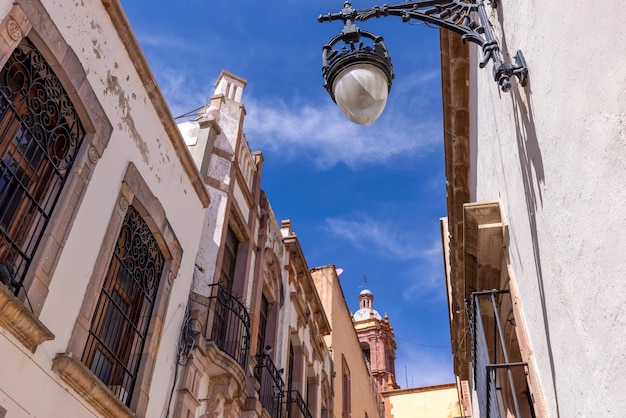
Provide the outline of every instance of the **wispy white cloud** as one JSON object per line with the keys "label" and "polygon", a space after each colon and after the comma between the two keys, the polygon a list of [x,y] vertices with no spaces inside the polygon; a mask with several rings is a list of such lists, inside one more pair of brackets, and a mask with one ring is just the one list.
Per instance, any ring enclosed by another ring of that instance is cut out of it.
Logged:
{"label": "wispy white cloud", "polygon": [[442,250],[440,238],[436,237],[427,240],[415,230],[409,229],[398,223],[383,219],[376,219],[360,213],[349,217],[333,218],[326,218],[323,225],[324,231],[339,240],[345,241],[351,246],[373,258],[383,260],[394,260],[408,262],[410,266],[404,276],[396,279],[402,281],[402,298],[407,301],[416,300],[424,296],[432,297],[436,295],[445,296],[442,286],[443,281]]}
{"label": "wispy white cloud", "polygon": [[432,239],[429,247],[422,249],[420,262],[415,264],[412,270],[407,276],[409,277],[418,278],[418,280],[409,280],[403,291],[403,300],[415,300],[426,295],[431,296],[438,293],[441,297],[445,296],[443,281],[442,246],[440,238]]}
{"label": "wispy white cloud", "polygon": [[416,121],[401,112],[396,112],[397,116],[392,120],[380,120],[369,126],[363,127],[348,121],[330,100],[322,104],[304,103],[300,105],[276,100],[247,100],[246,105],[248,112],[245,128],[249,140],[254,148],[267,152],[280,152],[285,158],[309,160],[320,169],[327,169],[341,163],[353,168],[371,164],[387,164],[397,159],[415,158],[427,152],[438,140],[441,134],[440,122],[436,120]]}
{"label": "wispy white cloud", "polygon": [[145,48],[173,49],[184,50],[188,52],[198,51],[197,45],[191,44],[190,42],[178,37],[170,35],[160,34],[152,32],[146,32],[136,31],[135,33],[139,42]]}
{"label": "wispy white cloud", "polygon": [[436,242],[431,243],[430,246],[424,246],[423,241],[417,238],[416,232],[405,228],[399,224],[395,224],[388,220],[382,219],[376,219],[364,214],[357,214],[349,217],[337,218],[326,218],[323,227],[326,232],[349,243],[360,250],[385,259],[408,260],[418,260],[433,264],[436,260],[440,262],[441,246]]}
{"label": "wispy white cloud", "polygon": [[[432,107],[432,87],[438,71],[427,71],[404,78],[393,87],[385,112],[382,117],[371,125],[363,127],[348,121],[329,98],[321,95],[313,98],[292,97],[289,101],[269,96],[253,96],[254,90],[243,96],[247,112],[244,130],[252,148],[267,153],[275,153],[289,161],[304,161],[322,170],[329,169],[341,163],[353,169],[374,165],[386,165],[415,160],[432,151],[441,140],[440,109]],[[206,50],[177,37],[151,33],[141,33],[139,38],[143,47],[159,51],[158,57],[165,50],[176,51],[187,58],[174,64],[160,59],[151,60],[154,74],[174,116],[185,113],[206,103],[212,94],[214,79],[222,68],[211,60],[202,67],[201,74],[211,74],[211,78],[206,79],[199,75],[199,68],[190,57]],[[250,57],[227,58],[228,50],[218,38],[209,49],[221,57],[221,65],[234,59],[251,61]],[[258,53],[251,49],[248,54]]]}
{"label": "wispy white cloud", "polygon": [[214,89],[213,84],[215,80],[206,80],[205,84],[200,85],[198,80],[192,78],[183,70],[177,70],[162,64],[156,62],[152,67],[160,89],[167,101],[172,114],[175,117],[202,106],[209,101]]}

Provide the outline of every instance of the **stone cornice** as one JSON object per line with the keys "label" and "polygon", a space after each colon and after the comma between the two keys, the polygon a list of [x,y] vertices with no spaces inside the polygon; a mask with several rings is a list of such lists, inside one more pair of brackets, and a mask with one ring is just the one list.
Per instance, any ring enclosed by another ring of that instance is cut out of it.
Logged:
{"label": "stone cornice", "polygon": [[54,334],[40,321],[35,316],[23,303],[13,295],[9,288],[0,283],[0,325],[7,330],[32,352],[34,352],[37,346],[45,341],[54,339]]}
{"label": "stone cornice", "polygon": [[203,366],[210,376],[218,376],[222,375],[232,377],[236,386],[233,397],[239,397],[245,391],[246,383],[246,377],[245,372],[237,362],[231,357],[218,348],[212,341],[206,341],[201,338],[198,345],[196,347],[197,351],[201,356]]}
{"label": "stone cornice", "polygon": [[470,200],[469,186],[470,151],[469,130],[469,48],[462,41],[459,35],[447,30],[440,30],[444,144],[446,182],[449,243],[449,279],[451,289],[448,293],[450,297],[449,302],[451,343],[455,374],[465,381],[468,377],[468,370],[460,359],[466,359],[469,352],[468,338],[466,338],[467,323],[456,317],[457,313],[465,312],[464,290],[461,284],[464,280],[463,219],[463,205]]}
{"label": "stone cornice", "polygon": [[105,417],[110,418],[132,418],[136,415],[114,395],[112,391],[89,370],[81,361],[74,357],[72,353],[59,353],[53,361],[52,370],[60,376],[62,380],[66,383],[82,397],[92,406]]}
{"label": "stone cornice", "polygon": [[[293,233],[283,238],[283,242],[290,256],[290,262],[295,265],[297,280],[299,280],[305,292],[309,293],[310,298],[308,301],[313,311],[315,320],[322,336],[330,334],[331,328],[330,323],[324,309],[320,298],[318,294],[305,258],[297,236]],[[302,280],[299,279],[302,275]]]}

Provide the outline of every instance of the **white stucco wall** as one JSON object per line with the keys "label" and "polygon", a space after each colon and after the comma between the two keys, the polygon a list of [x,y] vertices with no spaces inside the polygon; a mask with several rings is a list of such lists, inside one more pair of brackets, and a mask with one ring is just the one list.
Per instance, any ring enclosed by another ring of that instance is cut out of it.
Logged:
{"label": "white stucco wall", "polygon": [[472,182],[471,201],[500,200],[510,232],[509,255],[513,273],[519,292],[533,355],[550,416],[559,417],[619,416],[625,399],[626,338],[622,331],[626,326],[626,285],[626,258],[623,254],[626,236],[622,231],[626,223],[626,79],[624,45],[626,37],[624,4],[616,0],[604,2],[601,7],[572,7],[570,3],[510,0],[501,4],[493,22],[503,21],[506,45],[513,55],[518,48],[522,50],[528,63],[530,80],[527,89],[519,90],[515,85],[509,94],[499,92],[491,74],[491,64],[484,70],[476,69],[476,60],[470,65],[478,79],[472,81]]}
{"label": "white stucco wall", "polygon": [[[129,162],[133,162],[165,211],[167,219],[183,250],[181,265],[173,286],[168,308],[149,395],[151,400],[146,416],[160,416],[167,402],[174,373],[175,356],[180,327],[190,288],[203,218],[204,208],[168,137],[147,93],[101,2],[89,1],[68,4],[61,0],[41,0],[54,22],[81,62],[91,86],[113,126],[113,132],[108,145],[97,165],[70,230],[49,287],[49,292],[39,319],[54,333],[55,338],[40,345],[32,355],[4,331],[0,331],[0,351],[3,355],[3,363],[11,363],[11,368],[3,366],[0,375],[0,405],[10,405],[8,416],[81,417],[96,415],[50,368],[55,354],[65,352],[114,207],[117,203],[122,180]],[[13,1],[2,0],[0,4],[1,17]]]}

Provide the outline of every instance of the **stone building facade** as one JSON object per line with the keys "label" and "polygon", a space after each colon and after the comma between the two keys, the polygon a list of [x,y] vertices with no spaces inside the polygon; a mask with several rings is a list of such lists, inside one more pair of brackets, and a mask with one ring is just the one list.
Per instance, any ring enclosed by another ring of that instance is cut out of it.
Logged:
{"label": "stone building facade", "polygon": [[326,418],[334,416],[333,360],[324,339],[331,328],[291,222],[278,223],[260,183],[263,155],[250,150],[243,131],[245,110],[241,99],[246,80],[224,71],[219,77],[211,101],[194,121],[176,126],[118,1],[90,1],[71,5],[55,0],[0,1],[0,351],[4,357],[0,374],[0,416],[17,417],[277,417],[281,416]]}
{"label": "stone building facade", "polygon": [[197,269],[190,296],[188,333],[193,340],[181,366],[181,376],[174,416],[264,417],[325,417],[332,415],[331,358],[323,339],[330,331],[330,325],[315,291],[305,258],[289,220],[278,224],[266,195],[260,188],[263,157],[260,152],[251,152],[244,133],[245,108],[241,102],[247,81],[224,70],[218,78],[211,101],[193,121],[182,123],[179,127],[205,181],[211,200],[206,216],[196,263]]}

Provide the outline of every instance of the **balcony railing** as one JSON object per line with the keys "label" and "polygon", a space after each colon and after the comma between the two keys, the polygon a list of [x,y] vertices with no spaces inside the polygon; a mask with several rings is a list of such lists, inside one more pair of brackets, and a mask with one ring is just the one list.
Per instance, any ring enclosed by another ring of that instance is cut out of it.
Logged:
{"label": "balcony railing", "polygon": [[210,293],[207,320],[205,327],[205,335],[207,339],[213,341],[217,347],[234,359],[244,369],[246,368],[248,353],[250,334],[250,320],[248,312],[244,305],[235,297],[226,292],[219,284],[210,285]]}
{"label": "balcony railing", "polygon": [[285,384],[280,373],[276,368],[270,357],[264,354],[256,356],[257,362],[255,369],[255,374],[260,385],[259,392],[259,400],[263,406],[272,418],[282,418],[282,407],[285,390]]}
{"label": "balcony railing", "polygon": [[287,414],[288,418],[313,418],[305,402],[298,390],[294,390],[286,392]]}
{"label": "balcony railing", "polygon": [[[534,417],[533,405],[526,399],[518,399],[515,385],[514,372],[518,374],[521,368],[524,374],[527,363],[523,362],[513,362],[509,361],[510,350],[506,346],[497,300],[499,295],[508,294],[509,290],[492,290],[480,292],[473,292],[470,307],[472,343],[472,351],[474,383],[477,394],[479,408],[481,415],[490,418],[501,418],[500,401],[498,394],[505,387],[511,398],[514,416],[518,418],[528,417]],[[488,343],[483,320],[483,315],[493,317],[494,324],[489,335],[492,339]],[[481,309],[481,299],[489,299],[489,312],[483,313]],[[498,370],[505,370],[505,378]],[[523,416],[521,411],[525,412]]]}

